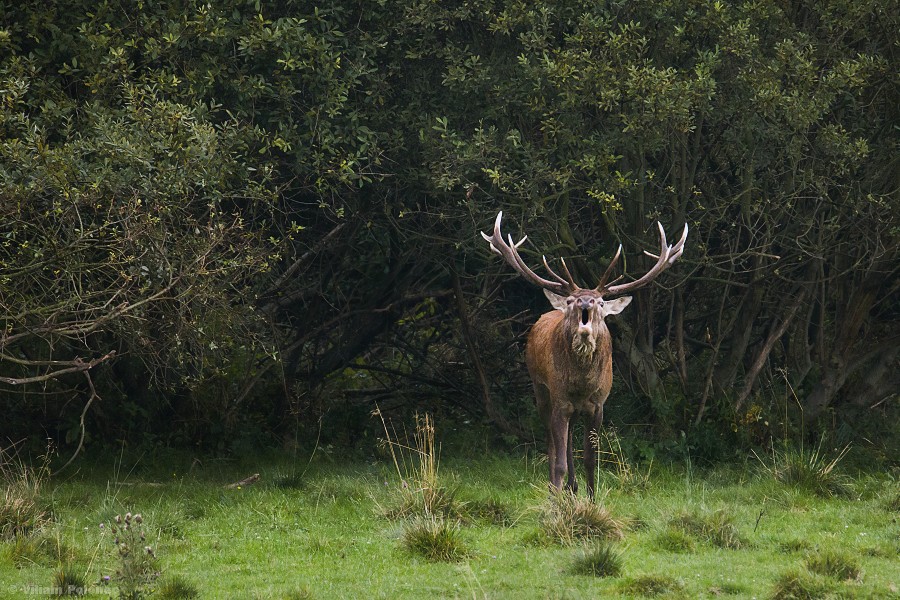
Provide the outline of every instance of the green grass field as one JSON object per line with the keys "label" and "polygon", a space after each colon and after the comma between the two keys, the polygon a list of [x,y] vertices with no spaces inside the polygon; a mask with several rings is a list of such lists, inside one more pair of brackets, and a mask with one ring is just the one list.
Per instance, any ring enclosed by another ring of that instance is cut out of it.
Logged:
{"label": "green grass field", "polygon": [[[900,598],[900,492],[895,478],[871,473],[844,480],[839,495],[820,494],[808,487],[779,481],[756,461],[699,472],[679,465],[623,474],[601,473],[598,501],[623,528],[621,539],[557,538],[547,532],[549,498],[544,463],[524,457],[444,458],[429,485],[439,489],[443,505],[423,516],[414,472],[403,483],[393,460],[348,463],[335,453],[319,453],[310,461],[266,456],[254,460],[189,462],[184,458],[149,458],[42,481],[36,496],[36,511],[45,511],[43,518],[13,534],[8,523],[28,511],[13,505],[15,486],[7,482],[5,539],[0,544],[0,596],[7,598],[47,597],[63,571],[95,598],[119,595],[123,561],[111,532],[116,515],[141,512],[145,542],[157,558],[134,597],[173,598],[621,598],[649,596],[683,598]],[[421,552],[431,541],[410,541],[409,530],[429,521],[443,525],[441,543],[451,543],[445,560],[428,559]],[[609,553],[620,560],[612,575],[585,565],[608,560]],[[231,490],[224,486],[258,472],[259,482]],[[142,548],[136,548],[131,560],[141,560]]]}

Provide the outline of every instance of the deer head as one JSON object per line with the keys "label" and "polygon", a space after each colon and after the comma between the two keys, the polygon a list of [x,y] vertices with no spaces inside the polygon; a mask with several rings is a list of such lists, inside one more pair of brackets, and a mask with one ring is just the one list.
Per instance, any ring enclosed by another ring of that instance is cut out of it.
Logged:
{"label": "deer head", "polygon": [[606,332],[606,326],[604,320],[605,316],[619,314],[631,301],[631,296],[626,296],[611,300],[604,300],[599,292],[593,289],[579,289],[564,297],[544,289],[545,295],[555,310],[563,312],[563,320],[566,338],[571,340],[572,349],[578,357],[585,359],[591,358],[596,350],[598,337]]}
{"label": "deer head", "polygon": [[499,254],[525,279],[543,289],[546,296],[555,309],[563,312],[567,331],[573,335],[573,346],[583,350],[593,349],[596,337],[600,331],[604,317],[620,313],[632,301],[630,296],[610,300],[606,298],[620,295],[647,285],[681,256],[688,233],[687,224],[679,241],[673,245],[668,245],[664,229],[661,224],[657,223],[660,235],[660,251],[658,255],[644,252],[658,261],[643,277],[631,282],[615,285],[622,276],[609,283],[609,278],[622,254],[622,244],[594,289],[580,288],[574,281],[564,259],[560,259],[565,278],[559,275],[551,269],[545,256],[542,258],[544,266],[552,279],[546,279],[539,276],[526,265],[518,253],[518,248],[526,240],[527,235],[515,244],[511,236],[505,242],[500,230],[502,210],[495,220],[492,235],[481,233],[493,251]]}

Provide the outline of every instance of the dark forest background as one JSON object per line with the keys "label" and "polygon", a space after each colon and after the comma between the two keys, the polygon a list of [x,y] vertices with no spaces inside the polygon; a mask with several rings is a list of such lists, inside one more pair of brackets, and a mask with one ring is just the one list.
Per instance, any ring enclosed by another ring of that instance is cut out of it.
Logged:
{"label": "dark forest background", "polygon": [[606,418],[644,458],[681,446],[710,460],[797,435],[860,444],[888,457],[897,449],[900,344],[900,201],[900,18],[895,2],[874,0],[708,2],[664,0],[526,2],[517,0],[324,2],[127,2],[2,0],[0,4],[0,434],[5,444],[53,439],[63,455],[82,447],[189,447],[218,452],[325,443],[348,447],[378,436],[374,408],[398,417],[424,411],[439,415],[438,427],[479,433],[509,447],[541,438],[521,351],[529,325],[548,307],[540,291],[515,276],[478,235],[502,208],[507,232],[530,235],[522,254],[536,268],[542,255],[568,258],[579,282],[596,282],[620,242],[624,245],[626,278],[640,276],[653,262],[641,252],[656,247],[656,220],[673,236],[688,222],[691,232],[683,258],[614,320],[615,383]]}

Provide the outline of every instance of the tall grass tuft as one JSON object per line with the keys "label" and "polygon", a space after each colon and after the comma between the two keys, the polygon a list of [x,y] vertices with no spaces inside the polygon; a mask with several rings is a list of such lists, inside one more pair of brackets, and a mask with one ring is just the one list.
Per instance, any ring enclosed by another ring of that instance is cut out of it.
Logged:
{"label": "tall grass tuft", "polygon": [[37,531],[49,521],[49,514],[41,497],[41,489],[49,474],[50,452],[43,456],[35,466],[30,466],[7,449],[0,449],[0,482],[4,489],[2,501],[0,505],[0,539],[9,540],[21,536],[28,536]]}
{"label": "tall grass tuft", "polygon": [[70,565],[65,565],[59,567],[54,573],[52,590],[54,596],[70,597],[85,595],[86,587],[86,582],[83,574]]}
{"label": "tall grass tuft", "polygon": [[888,496],[884,501],[884,506],[886,510],[900,513],[900,490],[896,490],[893,494]]}
{"label": "tall grass tuft", "polygon": [[835,578],[839,580],[855,580],[859,578],[861,573],[860,567],[858,561],[852,556],[845,552],[833,549],[826,549],[818,552],[807,557],[805,564],[806,568],[811,572]]}
{"label": "tall grass tuft", "polygon": [[597,450],[597,481],[611,481],[617,488],[629,491],[644,490],[649,487],[651,479],[652,460],[648,466],[646,472],[639,471],[630,461],[622,448],[620,439],[614,429],[605,428],[598,432],[592,432],[590,440]]}
{"label": "tall grass tuft", "polygon": [[586,498],[580,498],[565,489],[552,493],[549,503],[543,506],[539,520],[541,528],[547,537],[554,542],[569,545],[588,540],[621,540],[624,536],[624,524],[613,517],[607,508]]}
{"label": "tall grass tuft", "polygon": [[794,570],[783,573],[774,583],[771,596],[772,600],[819,600],[826,597],[834,590],[834,586],[822,577],[804,570]]}
{"label": "tall grass tuft", "polygon": [[694,551],[696,546],[695,538],[687,533],[682,528],[670,525],[658,534],[655,538],[654,545],[662,550],[675,553],[689,553]]}
{"label": "tall grass tuft", "polygon": [[835,454],[831,455],[821,449],[824,442],[820,441],[815,448],[809,449],[803,446],[796,448],[786,445],[780,450],[774,448],[770,460],[765,460],[756,455],[765,472],[782,484],[803,490],[822,497],[829,497],[846,495],[850,492],[849,480],[835,468],[848,453],[850,446],[846,446]]}
{"label": "tall grass tuft", "polygon": [[746,544],[733,522],[732,517],[723,510],[711,512],[683,512],[669,521],[669,526],[682,531],[686,534],[717,547],[725,549],[739,549]]}
{"label": "tall grass tuft", "polygon": [[621,574],[623,565],[622,553],[616,549],[612,543],[606,542],[601,542],[585,546],[572,564],[571,573],[599,577],[614,577]]}
{"label": "tall grass tuft", "polygon": [[157,587],[154,597],[166,600],[188,600],[199,597],[200,593],[198,589],[195,585],[183,578],[178,576],[167,576]]}
{"label": "tall grass tuft", "polygon": [[412,441],[401,441],[396,431],[389,427],[380,411],[376,410],[375,414],[381,418],[385,433],[384,443],[390,451],[399,479],[396,502],[393,506],[384,511],[389,518],[460,518],[462,514],[462,505],[455,499],[455,492],[444,485],[439,472],[439,452],[435,442],[435,428],[430,415],[416,416],[416,427]]}
{"label": "tall grass tuft", "polygon": [[403,531],[402,540],[403,546],[412,553],[421,556],[427,560],[437,562],[454,562],[464,558],[469,554],[461,537],[459,523],[436,517],[414,519],[407,524]]}

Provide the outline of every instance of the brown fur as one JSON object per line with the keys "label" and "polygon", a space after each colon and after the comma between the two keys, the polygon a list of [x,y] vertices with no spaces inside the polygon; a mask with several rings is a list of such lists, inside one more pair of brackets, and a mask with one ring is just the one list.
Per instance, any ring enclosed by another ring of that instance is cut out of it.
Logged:
{"label": "brown fur", "polygon": [[[611,338],[603,318],[603,301],[598,293],[590,290],[581,290],[569,298],[575,300],[562,310],[554,310],[542,315],[529,334],[526,350],[526,363],[533,382],[539,414],[547,426],[549,434],[548,455],[551,485],[558,490],[561,486],[563,476],[568,473],[567,488],[577,493],[577,485],[572,454],[572,415],[581,414],[585,420],[584,454],[589,495],[593,496],[595,487],[596,449],[590,438],[601,427],[604,403],[610,392],[612,381]],[[579,332],[581,309],[589,304],[591,332],[582,342]]]}

